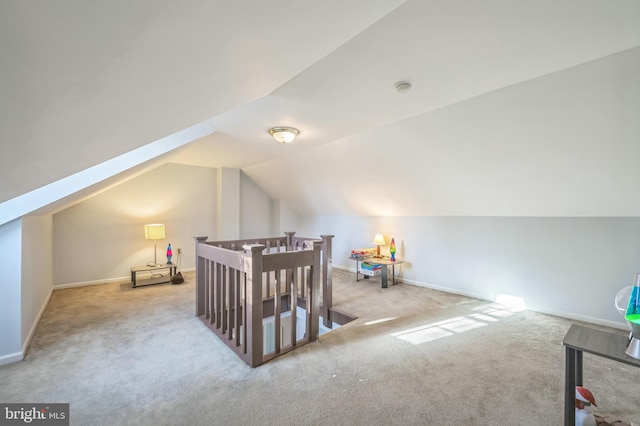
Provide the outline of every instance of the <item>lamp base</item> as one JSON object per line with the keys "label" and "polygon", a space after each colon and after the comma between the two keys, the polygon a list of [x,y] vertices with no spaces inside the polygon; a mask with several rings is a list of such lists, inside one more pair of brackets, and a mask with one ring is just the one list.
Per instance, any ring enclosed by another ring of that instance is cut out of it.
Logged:
{"label": "lamp base", "polygon": [[147,266],[150,267],[154,267],[158,266],[157,259],[157,240],[154,240],[154,262],[151,262],[147,263]]}
{"label": "lamp base", "polygon": [[632,336],[630,341],[625,352],[628,355],[636,359],[640,359],[640,339]]}

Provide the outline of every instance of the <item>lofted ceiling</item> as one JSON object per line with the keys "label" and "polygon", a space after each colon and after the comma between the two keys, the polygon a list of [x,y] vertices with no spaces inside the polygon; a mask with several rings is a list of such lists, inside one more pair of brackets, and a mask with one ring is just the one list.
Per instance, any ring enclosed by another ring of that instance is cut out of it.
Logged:
{"label": "lofted ceiling", "polygon": [[[155,163],[173,162],[214,167],[240,168],[274,198],[282,200],[301,214],[573,216],[640,216],[640,199],[633,196],[640,180],[640,124],[640,3],[636,0],[542,0],[338,1],[240,1],[136,2],[135,8],[123,0],[98,6],[70,0],[54,5],[2,4],[3,43],[14,62],[0,88],[17,103],[2,102],[2,143],[13,156],[29,160],[18,168],[8,156],[2,159],[4,187],[0,199],[5,200],[104,161],[206,119],[217,131],[157,159]],[[295,144],[279,145],[266,132],[278,124],[296,127],[301,133]],[[397,94],[393,84],[405,80],[414,86],[407,94]],[[18,18],[35,18],[46,26],[25,27]]]}
{"label": "lofted ceiling", "polygon": [[0,139],[4,153],[0,158],[3,184],[0,188],[0,201],[7,200],[123,154],[267,95],[391,11],[402,1],[370,0],[307,2],[287,0],[252,1],[192,0],[181,2],[162,0],[87,2],[83,0],[63,0],[56,2],[0,2],[0,43],[3,77],[0,81]]}

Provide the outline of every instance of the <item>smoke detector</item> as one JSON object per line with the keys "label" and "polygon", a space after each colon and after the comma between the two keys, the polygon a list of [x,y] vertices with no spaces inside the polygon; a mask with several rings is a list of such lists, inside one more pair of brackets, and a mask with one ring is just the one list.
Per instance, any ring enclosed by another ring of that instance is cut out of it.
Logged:
{"label": "smoke detector", "polygon": [[397,92],[398,93],[402,94],[406,93],[411,90],[412,86],[411,84],[405,81],[400,81],[395,84],[395,88]]}

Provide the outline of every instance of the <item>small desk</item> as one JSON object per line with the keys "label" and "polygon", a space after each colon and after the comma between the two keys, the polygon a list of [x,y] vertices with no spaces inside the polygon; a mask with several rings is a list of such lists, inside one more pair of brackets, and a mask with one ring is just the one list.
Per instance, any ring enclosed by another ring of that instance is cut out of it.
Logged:
{"label": "small desk", "polygon": [[131,267],[131,277],[132,287],[136,288],[138,284],[137,275],[140,272],[149,272],[153,274],[157,271],[168,271],[168,276],[165,276],[154,278],[153,277],[148,279],[142,280],[140,284],[145,285],[150,285],[155,284],[166,283],[170,282],[171,276],[175,275],[177,271],[177,265],[173,264],[157,264],[159,265],[151,266],[146,265],[140,266],[135,266]]}
{"label": "small desk", "polygon": [[[377,258],[363,259],[363,260],[351,258],[349,259],[356,261],[356,280],[358,283],[358,275],[360,272],[359,263],[364,262],[374,264],[378,264],[382,266],[381,277],[381,288],[388,288],[388,270],[387,266],[392,265],[392,284],[395,285],[397,284],[397,280],[395,276],[395,265],[399,265],[405,262],[397,257],[395,261],[391,261],[390,258]],[[369,278],[366,275],[365,278]]]}
{"label": "small desk", "polygon": [[640,360],[628,356],[625,352],[628,342],[627,336],[612,333],[589,328],[573,324],[565,336],[563,343],[565,347],[565,390],[564,413],[564,426],[575,426],[575,386],[583,386],[583,352],[589,353],[640,368]]}

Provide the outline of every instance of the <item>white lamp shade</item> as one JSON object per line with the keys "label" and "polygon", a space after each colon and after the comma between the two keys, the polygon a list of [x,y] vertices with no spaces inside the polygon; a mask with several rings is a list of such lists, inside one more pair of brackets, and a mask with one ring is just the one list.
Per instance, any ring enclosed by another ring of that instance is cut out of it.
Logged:
{"label": "white lamp shade", "polygon": [[145,227],[145,239],[156,240],[165,238],[165,224],[146,224]]}
{"label": "white lamp shade", "polygon": [[386,244],[386,242],[382,234],[379,233],[375,235],[375,236],[372,243],[373,244],[377,246],[384,245]]}

